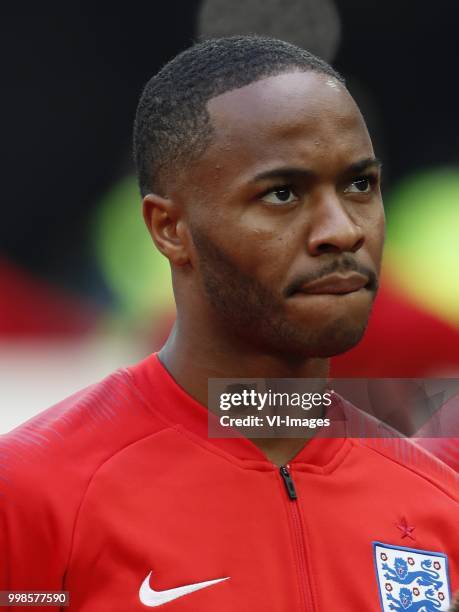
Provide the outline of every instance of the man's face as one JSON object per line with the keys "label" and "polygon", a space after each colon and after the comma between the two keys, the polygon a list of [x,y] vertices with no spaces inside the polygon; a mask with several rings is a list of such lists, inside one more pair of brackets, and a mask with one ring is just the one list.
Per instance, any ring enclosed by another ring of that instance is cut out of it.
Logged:
{"label": "man's face", "polygon": [[261,80],[214,98],[207,104],[215,135],[207,150],[187,173],[189,193],[200,194],[186,212],[195,249],[192,259],[199,291],[211,309],[212,316],[225,332],[266,351],[305,357],[327,357],[345,351],[358,342],[364,331],[376,290],[384,233],[384,216],[379,183],[379,169],[364,122],[353,100],[345,88],[332,78],[312,72],[290,72]]}

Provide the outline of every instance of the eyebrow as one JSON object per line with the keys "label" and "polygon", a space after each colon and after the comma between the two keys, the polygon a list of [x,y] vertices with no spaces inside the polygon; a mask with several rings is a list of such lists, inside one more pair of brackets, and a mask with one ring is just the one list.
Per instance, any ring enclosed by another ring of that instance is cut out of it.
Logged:
{"label": "eyebrow", "polygon": [[[256,174],[249,182],[254,183],[264,180],[281,178],[286,179],[303,178],[310,178],[316,175],[314,171],[305,168],[293,167],[288,166],[286,167],[279,167]],[[348,175],[357,174],[369,169],[374,168],[380,169],[382,165],[381,161],[374,157],[369,158],[365,158],[349,165],[341,174],[345,176]]]}

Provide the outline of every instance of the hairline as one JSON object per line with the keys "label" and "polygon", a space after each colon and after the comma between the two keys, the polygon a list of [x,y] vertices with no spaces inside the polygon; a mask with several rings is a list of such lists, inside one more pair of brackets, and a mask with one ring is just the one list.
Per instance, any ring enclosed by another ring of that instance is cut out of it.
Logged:
{"label": "hairline", "polygon": [[[206,131],[201,136],[198,142],[198,146],[191,146],[188,151],[183,153],[183,162],[179,170],[170,167],[165,170],[164,175],[167,176],[175,172],[175,180],[177,180],[177,175],[187,171],[189,165],[200,160],[205,154],[213,143],[213,139],[216,134],[216,126],[212,121],[211,112],[208,106],[211,102],[228,94],[241,90],[261,81],[287,74],[303,74],[312,73],[322,77],[326,80],[332,80],[348,92],[344,79],[324,71],[319,70],[314,67],[309,68],[298,64],[293,64],[290,66],[284,66],[280,69],[260,75],[255,78],[250,82],[240,86],[229,89],[208,98],[203,105],[202,114],[205,124]],[[163,187],[164,181],[159,178],[159,183]]]}

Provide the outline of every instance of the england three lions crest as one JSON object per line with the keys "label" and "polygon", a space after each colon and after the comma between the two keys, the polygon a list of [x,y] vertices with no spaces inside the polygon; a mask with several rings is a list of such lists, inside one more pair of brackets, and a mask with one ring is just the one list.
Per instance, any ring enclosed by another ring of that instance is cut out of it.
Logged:
{"label": "england three lions crest", "polygon": [[443,553],[400,547],[373,542],[374,558],[381,604],[382,612],[427,612],[448,611],[450,604],[450,593],[447,556]]}

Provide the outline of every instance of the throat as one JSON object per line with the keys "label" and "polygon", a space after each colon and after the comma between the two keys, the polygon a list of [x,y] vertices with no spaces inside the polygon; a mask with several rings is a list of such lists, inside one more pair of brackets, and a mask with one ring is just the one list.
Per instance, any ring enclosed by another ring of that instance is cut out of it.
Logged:
{"label": "throat", "polygon": [[289,463],[304,447],[312,437],[312,435],[307,438],[284,438],[280,439],[274,438],[251,438],[251,442],[263,452],[267,459],[277,466],[280,467]]}

